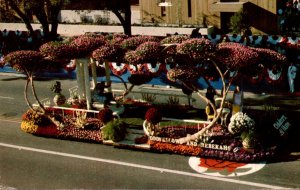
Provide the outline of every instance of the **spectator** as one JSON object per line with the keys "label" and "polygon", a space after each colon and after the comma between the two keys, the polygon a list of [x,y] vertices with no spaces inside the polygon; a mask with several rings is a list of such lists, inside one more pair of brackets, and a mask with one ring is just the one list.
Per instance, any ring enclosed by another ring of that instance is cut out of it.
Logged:
{"label": "spectator", "polygon": [[296,77],[297,68],[296,67],[292,62],[288,68],[288,75],[287,73],[288,77],[289,87],[290,88],[289,92],[292,93],[294,93],[294,81]]}
{"label": "spectator", "polygon": [[190,38],[201,38],[202,37],[201,33],[199,33],[200,28],[196,28],[194,29],[193,29],[191,33]]}
{"label": "spectator", "polygon": [[236,86],[236,87],[233,94],[233,100],[232,111],[232,115],[233,115],[238,112],[242,112],[243,102],[243,91],[240,90],[239,86]]}
{"label": "spectator", "polygon": [[[212,86],[209,85],[206,92],[206,97],[215,107],[215,100],[214,98],[216,94],[217,96],[217,94],[215,90]],[[213,114],[213,110],[212,106],[208,103],[207,107],[208,105],[209,107],[210,113],[206,113],[208,114],[211,115],[209,114]]]}

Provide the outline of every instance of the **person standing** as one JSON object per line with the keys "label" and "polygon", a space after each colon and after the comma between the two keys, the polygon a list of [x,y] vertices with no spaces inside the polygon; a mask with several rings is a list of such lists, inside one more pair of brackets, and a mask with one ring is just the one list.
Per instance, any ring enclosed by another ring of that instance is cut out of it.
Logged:
{"label": "person standing", "polygon": [[[208,86],[206,93],[206,97],[215,107],[215,98],[214,100],[215,95],[217,95],[216,91],[212,86]],[[213,109],[212,107],[208,102],[207,105],[209,108],[209,113],[206,114],[213,114]]]}
{"label": "person standing", "polygon": [[232,115],[233,115],[238,112],[242,112],[243,104],[243,91],[240,90],[239,86],[236,86],[236,87],[233,94],[233,100],[232,111]]}
{"label": "person standing", "polygon": [[287,72],[289,85],[290,90],[289,91],[290,93],[294,93],[294,81],[296,77],[297,68],[296,67],[292,62],[288,68],[288,74]]}

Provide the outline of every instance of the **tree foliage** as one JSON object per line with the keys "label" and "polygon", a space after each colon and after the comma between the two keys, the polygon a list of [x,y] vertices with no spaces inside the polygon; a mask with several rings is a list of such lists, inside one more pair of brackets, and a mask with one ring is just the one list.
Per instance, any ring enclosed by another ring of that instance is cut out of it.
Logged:
{"label": "tree foliage", "polygon": [[232,16],[230,20],[230,29],[231,29],[233,33],[238,34],[246,34],[249,30],[250,32],[251,26],[249,18],[250,14],[249,16],[248,12],[243,9],[241,9]]}
{"label": "tree foliage", "polygon": [[124,34],[131,36],[132,32],[131,31],[131,5],[130,0],[121,0],[123,1],[117,0],[107,0],[103,1],[105,8],[112,11],[117,17],[121,23],[124,29]]}
{"label": "tree foliage", "polygon": [[[68,0],[1,0],[4,4],[8,5],[10,8],[14,13],[16,15],[22,19],[26,26],[31,36],[34,40],[34,31],[31,25],[32,17],[34,14],[40,23],[41,23],[44,34],[46,39],[55,39],[57,36],[58,20],[58,16],[59,12],[63,6],[64,4],[68,2]],[[49,26],[49,25],[51,24],[51,30]]]}

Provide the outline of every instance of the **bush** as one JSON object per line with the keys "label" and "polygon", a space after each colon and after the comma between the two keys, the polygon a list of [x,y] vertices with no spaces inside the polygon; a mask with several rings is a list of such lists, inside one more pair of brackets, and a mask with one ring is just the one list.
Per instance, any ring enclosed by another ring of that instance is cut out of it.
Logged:
{"label": "bush", "polygon": [[101,130],[103,137],[104,140],[111,140],[115,142],[116,142],[120,141],[124,139],[126,134],[126,128],[127,124],[119,120],[115,120],[108,122]]}

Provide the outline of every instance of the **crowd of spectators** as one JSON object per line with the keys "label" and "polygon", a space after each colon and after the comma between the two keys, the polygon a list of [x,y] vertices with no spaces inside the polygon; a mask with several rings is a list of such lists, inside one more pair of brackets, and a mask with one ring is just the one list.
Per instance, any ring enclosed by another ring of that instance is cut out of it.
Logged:
{"label": "crowd of spectators", "polygon": [[18,50],[30,50],[40,47],[38,46],[42,43],[43,37],[43,32],[40,30],[35,30],[34,36],[33,37],[29,35],[29,32],[16,30],[17,31],[12,31],[4,29],[5,30],[0,31],[0,56],[5,55],[10,52]]}
{"label": "crowd of spectators", "polygon": [[284,3],[283,4],[279,10],[278,8],[278,15],[281,17],[280,22],[281,30],[283,33],[290,32],[299,32],[300,30],[300,4],[299,0],[286,0],[282,2]]}

